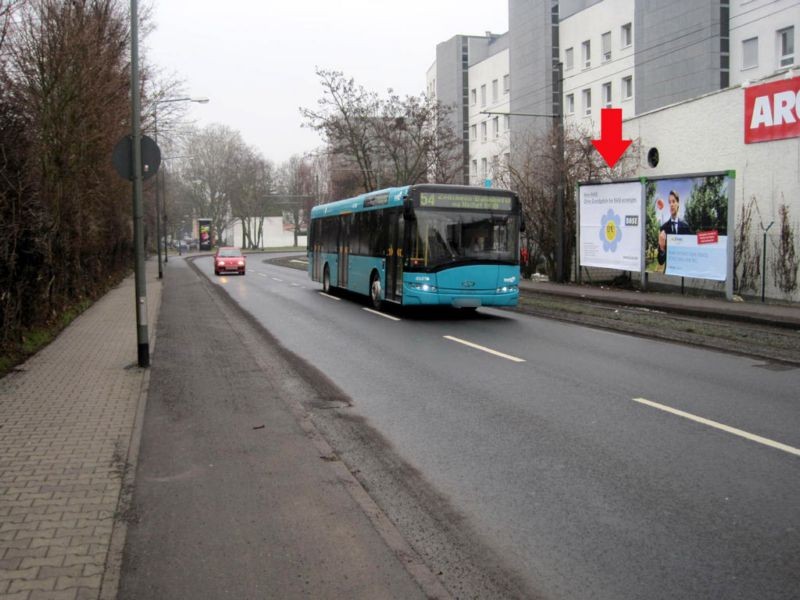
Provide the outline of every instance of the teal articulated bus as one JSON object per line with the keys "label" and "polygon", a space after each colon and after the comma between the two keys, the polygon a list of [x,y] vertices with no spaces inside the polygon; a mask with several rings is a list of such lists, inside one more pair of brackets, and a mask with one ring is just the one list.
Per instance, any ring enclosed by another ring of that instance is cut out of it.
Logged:
{"label": "teal articulated bus", "polygon": [[515,306],[518,302],[520,274],[519,261],[519,237],[521,217],[518,197],[511,191],[452,185],[420,184],[375,191],[352,198],[314,207],[311,212],[308,247],[309,273],[311,279],[322,283],[323,291],[339,288],[370,296],[374,306],[380,309],[385,302],[407,305],[441,305],[473,309],[482,306]]}

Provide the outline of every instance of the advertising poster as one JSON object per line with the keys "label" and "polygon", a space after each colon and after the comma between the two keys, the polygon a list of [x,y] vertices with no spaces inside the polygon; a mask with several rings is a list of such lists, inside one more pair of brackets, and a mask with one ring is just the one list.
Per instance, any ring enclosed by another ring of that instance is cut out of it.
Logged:
{"label": "advertising poster", "polygon": [[642,182],[636,182],[590,185],[581,185],[580,190],[580,266],[607,268],[639,272],[641,268],[642,246],[641,242],[642,212]]}
{"label": "advertising poster", "polygon": [[704,176],[652,180],[646,182],[646,271],[651,272],[661,272],[670,275],[722,281],[726,279],[728,232],[729,176],[718,174]]}
{"label": "advertising poster", "polygon": [[204,251],[209,251],[212,249],[213,243],[211,232],[211,219],[198,219],[199,241],[199,250]]}

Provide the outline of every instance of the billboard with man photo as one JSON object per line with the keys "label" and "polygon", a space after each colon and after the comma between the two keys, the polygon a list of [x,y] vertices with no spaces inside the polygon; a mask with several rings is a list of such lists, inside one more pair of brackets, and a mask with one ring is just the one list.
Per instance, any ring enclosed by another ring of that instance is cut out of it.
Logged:
{"label": "billboard with man photo", "polygon": [[728,173],[699,176],[651,180],[646,182],[645,217],[645,263],[647,272],[660,272],[670,275],[725,281],[727,272],[729,193],[731,182]]}

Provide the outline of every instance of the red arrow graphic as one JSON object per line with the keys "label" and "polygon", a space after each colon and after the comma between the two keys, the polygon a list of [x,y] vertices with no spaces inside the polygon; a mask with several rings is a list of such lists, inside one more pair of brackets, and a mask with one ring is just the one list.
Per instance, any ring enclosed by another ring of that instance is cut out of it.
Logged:
{"label": "red arrow graphic", "polygon": [[609,166],[613,168],[616,163],[632,142],[631,140],[622,140],[622,108],[603,108],[601,111],[601,135],[599,140],[592,140],[593,144]]}

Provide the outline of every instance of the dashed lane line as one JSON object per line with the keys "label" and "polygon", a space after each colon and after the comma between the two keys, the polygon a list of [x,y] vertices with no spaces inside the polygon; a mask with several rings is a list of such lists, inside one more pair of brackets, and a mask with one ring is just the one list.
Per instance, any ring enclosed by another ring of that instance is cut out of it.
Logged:
{"label": "dashed lane line", "polygon": [[711,420],[642,398],[632,398],[635,402],[694,421],[761,444],[798,456],[800,456],[800,449],[778,442]]}
{"label": "dashed lane line", "polygon": [[364,310],[371,313],[385,318],[394,321],[401,321],[401,319],[369,308],[363,307],[363,311]]}
{"label": "dashed lane line", "polygon": [[487,353],[518,363],[526,362],[524,359],[503,353],[465,340],[448,335],[445,335],[444,338]]}

